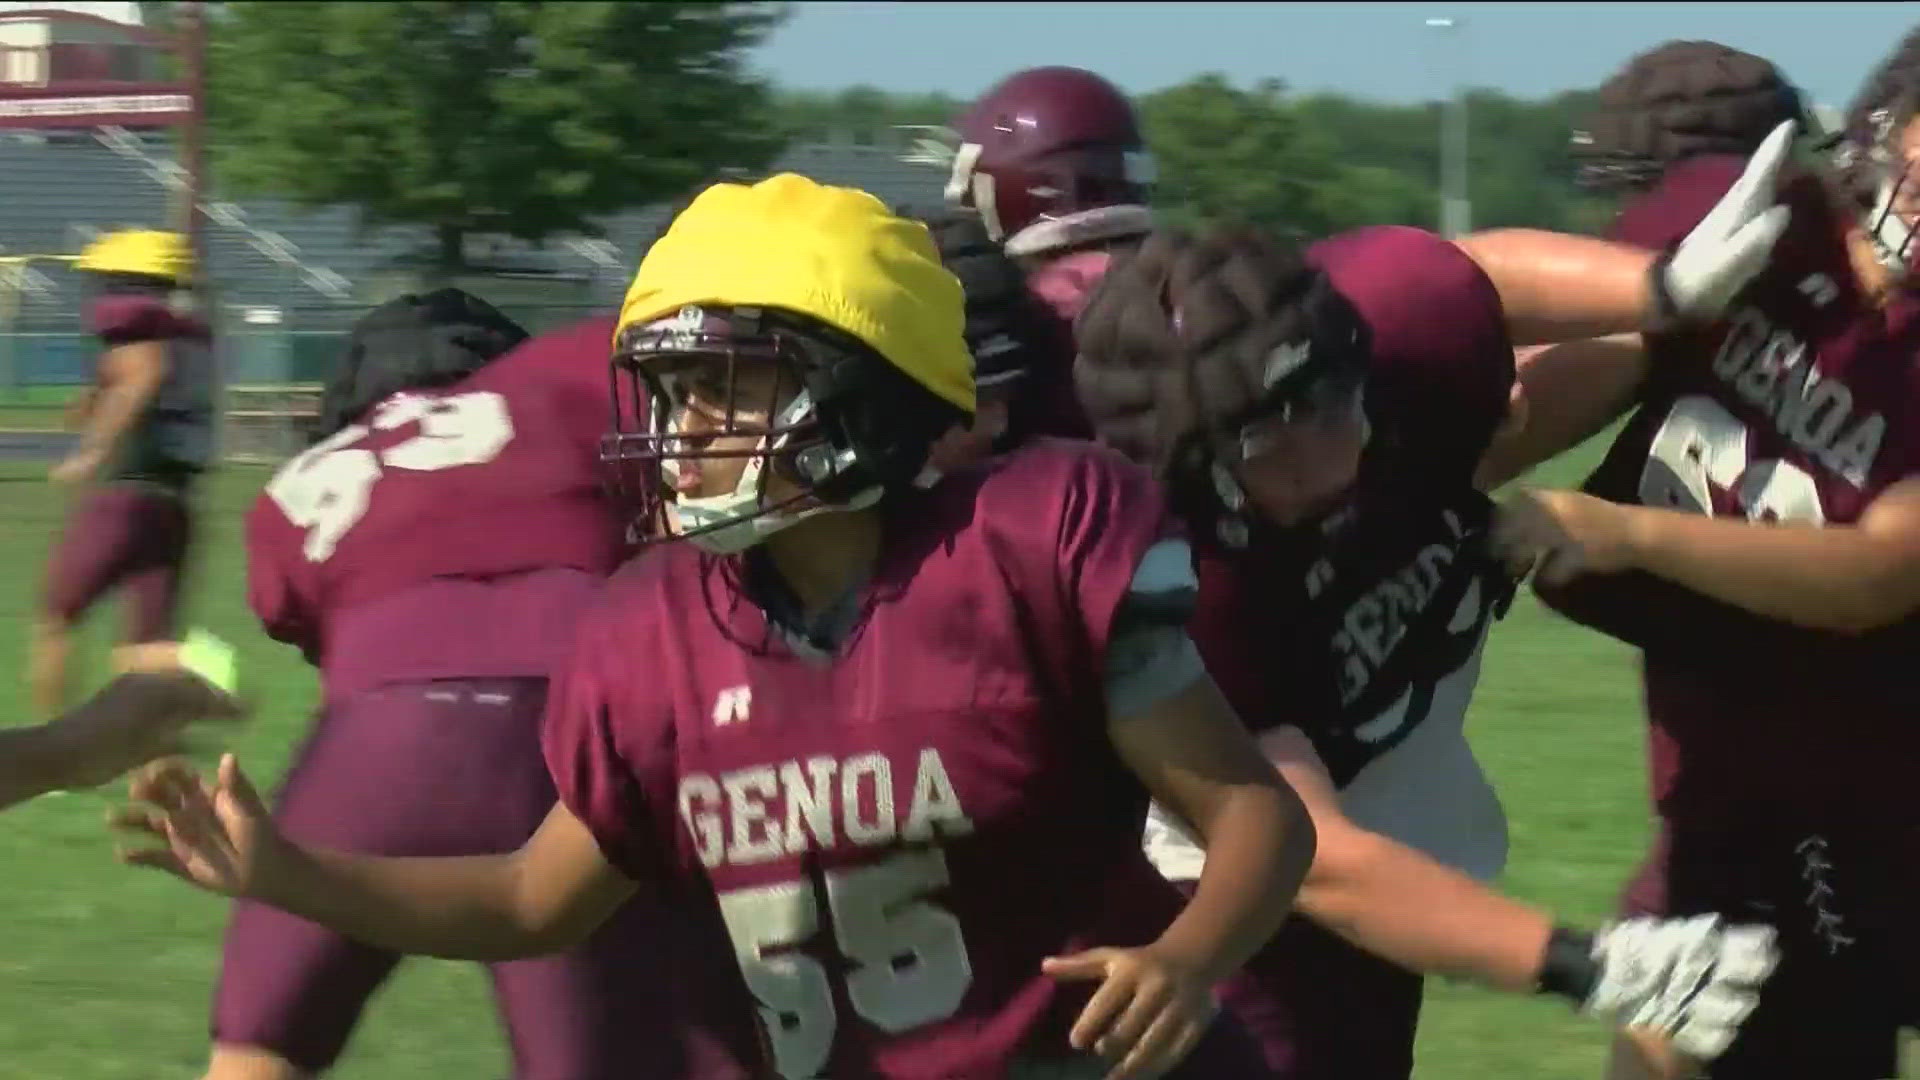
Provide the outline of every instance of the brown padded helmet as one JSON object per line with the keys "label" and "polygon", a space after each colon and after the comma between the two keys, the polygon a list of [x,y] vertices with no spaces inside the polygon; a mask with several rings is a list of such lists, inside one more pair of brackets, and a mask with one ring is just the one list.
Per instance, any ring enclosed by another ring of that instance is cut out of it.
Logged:
{"label": "brown padded helmet", "polygon": [[1805,116],[1801,94],[1769,60],[1711,41],[1670,41],[1637,56],[1601,86],[1595,111],[1572,138],[1578,184],[1593,189],[1632,189],[1650,185],[1672,165],[1687,158],[1705,154],[1749,155],[1780,122]]}
{"label": "brown padded helmet", "polygon": [[1219,466],[1235,461],[1241,427],[1307,400],[1320,388],[1356,387],[1365,381],[1372,338],[1358,311],[1293,243],[1252,229],[1222,229],[1198,236],[1175,230],[1160,230],[1109,269],[1076,322],[1075,387],[1098,438],[1152,469],[1166,482],[1175,510],[1202,528],[1223,528],[1241,515],[1243,495],[1223,488]]}

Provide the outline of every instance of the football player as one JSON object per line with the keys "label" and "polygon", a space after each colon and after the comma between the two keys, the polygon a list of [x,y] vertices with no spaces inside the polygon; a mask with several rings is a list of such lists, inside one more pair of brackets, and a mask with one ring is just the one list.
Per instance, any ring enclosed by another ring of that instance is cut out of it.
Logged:
{"label": "football player", "polygon": [[208,466],[212,451],[214,376],[209,329],[190,306],[191,253],[184,235],[169,232],[130,230],[107,234],[88,246],[74,264],[96,289],[86,312],[90,329],[102,344],[93,386],[81,397],[81,433],[75,449],[51,470],[52,481],[78,489],[72,510],[50,556],[44,597],[31,633],[27,679],[33,706],[45,717],[58,713],[66,700],[72,632],[84,615],[109,592],[122,592],[126,605],[123,647],[116,651],[115,666],[125,669],[132,651],[176,638],[175,618],[192,534],[191,488],[196,477]]}
{"label": "football player", "polygon": [[1086,437],[1092,434],[1073,391],[1071,323],[1114,251],[1132,246],[1152,228],[1153,216],[1146,202],[1154,171],[1134,109],[1126,96],[1099,74],[1073,67],[1049,66],[1022,70],[999,82],[954,120],[943,138],[922,140],[908,161],[938,165],[949,173],[945,196],[950,207],[973,212],[989,237],[1026,270],[1030,289],[1055,316],[1054,329],[1035,328],[1055,340],[1048,360],[1031,366],[1010,406],[1006,439],[1016,443],[1034,435]]}
{"label": "football player", "polygon": [[[1589,191],[1632,198],[1649,191],[1673,166],[1704,155],[1750,156],[1777,125],[1790,120],[1812,124],[1799,91],[1772,62],[1712,41],[1671,41],[1636,56],[1599,88],[1597,106],[1571,138],[1578,184]],[[1516,359],[1529,408],[1523,424],[1492,450],[1484,463],[1486,481],[1496,484],[1518,475],[1544,459],[1595,435],[1628,410],[1637,394],[1641,372],[1637,334],[1519,349]],[[1613,240],[1635,242],[1618,230],[1621,218],[1607,234]]]}
{"label": "football player", "polygon": [[189,728],[197,722],[237,719],[244,711],[219,674],[191,661],[191,651],[172,641],[148,643],[121,656],[123,670],[84,703],[43,724],[0,728],[0,810],[51,792],[91,789],[152,760],[186,751]]}
{"label": "football player", "polygon": [[[1716,920],[1624,921],[1589,936],[1478,884],[1499,872],[1507,852],[1503,812],[1464,738],[1464,720],[1489,625],[1511,596],[1511,577],[1488,546],[1492,506],[1475,482],[1482,457],[1514,418],[1509,323],[1543,332],[1559,319],[1575,334],[1600,310],[1570,320],[1545,287],[1511,280],[1520,263],[1486,254],[1505,245],[1493,234],[1456,245],[1419,230],[1395,227],[1349,232],[1302,252],[1254,233],[1225,233],[1198,239],[1162,232],[1110,270],[1078,323],[1080,395],[1102,438],[1155,467],[1195,535],[1201,598],[1192,632],[1210,671],[1307,803],[1323,838],[1293,921],[1228,989],[1228,1006],[1265,1044],[1273,1068],[1286,1077],[1409,1076],[1424,973],[1444,973],[1512,991],[1559,993],[1601,1019],[1649,1028],[1706,1057],[1726,1044],[1771,963],[1764,929],[1727,928]],[[1653,256],[1623,248],[1576,248],[1594,295],[1627,296]],[[1156,815],[1147,845],[1170,878],[1187,881],[1206,864],[1176,820]],[[1624,327],[1637,321],[1630,304],[1612,316]],[[1680,266],[1704,250],[1675,253]]]}
{"label": "football player", "polygon": [[[757,1016],[778,1077],[1263,1076],[1257,1050],[1215,1020],[1212,988],[1275,931],[1312,856],[1312,832],[1301,808],[1206,677],[1183,629],[1194,587],[1186,545],[1170,533],[1152,476],[1091,443],[1041,442],[942,479],[927,470],[929,446],[974,409],[960,285],[939,263],[928,232],[865,194],[783,174],[754,185],[716,184],[683,213],[643,262],[620,316],[615,360],[628,424],[607,445],[654,535],[677,535],[622,569],[587,617],[545,720],[545,755],[561,798],[535,836],[515,854],[462,859],[383,859],[301,844],[275,829],[230,757],[210,783],[180,766],[147,774],[122,822],[165,839],[128,857],[228,894],[248,895],[393,948],[451,956],[526,956],[574,945],[644,884],[696,904],[737,962],[717,999],[696,979],[673,989],[733,1032],[743,1058],[752,1057]],[[1208,868],[1185,905],[1138,844],[1151,795],[1207,840]]]}
{"label": "football player", "polygon": [[[1531,492],[1515,497],[1506,530],[1518,543],[1547,550],[1536,579],[1541,595],[1564,614],[1639,647],[1650,723],[1652,787],[1662,826],[1656,847],[1625,897],[1630,910],[1681,914],[1710,911],[1771,922],[1780,932],[1782,963],[1743,1034],[1713,1067],[1714,1078],[1817,1076],[1848,1080],[1896,1076],[1899,1029],[1920,1022],[1920,939],[1910,914],[1920,896],[1919,825],[1905,768],[1916,752],[1912,666],[1920,620],[1920,438],[1915,226],[1920,219],[1920,33],[1911,34],[1850,105],[1833,165],[1814,159],[1781,189],[1794,218],[1768,266],[1711,331],[1655,336],[1613,358],[1629,372],[1594,368],[1597,380],[1625,380],[1637,409],[1581,492]],[[1705,157],[1681,164],[1622,213],[1616,233],[1656,250],[1687,234],[1741,172],[1738,157]],[[1620,1047],[1617,1076],[1668,1075],[1669,1066]]]}
{"label": "football player", "polygon": [[[292,842],[381,855],[481,855],[514,850],[531,835],[556,798],[538,744],[550,673],[589,601],[628,549],[598,464],[598,438],[612,407],[604,360],[612,317],[591,318],[534,339],[492,306],[457,289],[397,297],[355,325],[344,361],[324,390],[313,444],[278,471],[251,509],[246,526],[249,602],[269,636],[298,647],[319,670],[324,696],[314,729],[287,774],[273,813],[273,828]],[[600,935],[564,956],[493,965],[491,974],[520,1080],[584,1080],[628,1075],[642,1055],[661,1077],[699,1076],[701,1050],[674,1028],[673,992],[653,954],[674,940],[662,906],[636,901]],[[272,1080],[323,1074],[341,1053],[369,999],[393,971],[401,956],[256,902],[235,904],[213,1007],[211,1079]]]}
{"label": "football player", "polygon": [[[1371,324],[1380,326],[1379,371],[1367,378],[1367,414],[1379,434],[1366,473],[1391,479],[1336,538],[1305,528],[1270,530],[1252,546],[1264,570],[1203,557],[1201,648],[1231,699],[1264,730],[1297,713],[1326,715],[1323,723],[1294,718],[1319,747],[1317,753],[1279,735],[1275,756],[1312,790],[1344,789],[1315,806],[1325,839],[1300,907],[1317,922],[1293,921],[1229,996],[1285,1076],[1408,1075],[1422,980],[1407,969],[1472,975],[1510,989],[1532,989],[1545,969],[1562,990],[1593,985],[1584,975],[1568,983],[1545,962],[1550,918],[1487,892],[1443,867],[1490,879],[1505,861],[1504,817],[1462,734],[1485,630],[1510,585],[1484,551],[1488,502],[1473,486],[1479,462],[1525,421],[1524,402],[1513,399],[1508,317],[1518,335],[1575,332],[1598,313],[1568,306],[1607,276],[1586,277],[1588,246],[1521,232],[1474,237],[1471,254],[1499,271],[1499,290],[1464,251],[1414,230],[1371,230],[1334,240],[1314,251]],[[1056,312],[1073,315],[1107,266],[1149,229],[1138,127],[1123,96],[1091,73],[1047,68],[1010,78],[961,119],[951,196],[973,207],[1048,287]],[[1603,991],[1581,999],[1599,1014],[1638,1020],[1705,1047],[1724,1040],[1765,964],[1764,944],[1735,935],[1717,985],[1731,991],[1724,1005],[1689,1011],[1686,980],[1660,978],[1622,990],[1623,973],[1650,956],[1708,955],[1722,943],[1717,925],[1640,925],[1610,931]],[[1156,821],[1148,845],[1169,876],[1189,881],[1202,864],[1192,845]],[[1615,264],[1611,319],[1631,312],[1643,258]],[[1164,319],[1152,297],[1136,293],[1107,312]],[[1110,422],[1179,423],[1177,415],[1106,416],[1108,437],[1129,446]],[[1457,905],[1395,904],[1425,895],[1423,882],[1463,899]],[[1558,287],[1533,280],[1545,256],[1557,259]],[[1294,644],[1247,656],[1241,646],[1277,638]],[[1336,441],[1327,480],[1339,482],[1345,448]],[[1115,407],[1105,387],[1088,397],[1096,412]],[[1173,391],[1153,398],[1171,410],[1184,395]],[[1563,942],[1556,953],[1593,965]],[[1280,714],[1273,701],[1305,703]]]}

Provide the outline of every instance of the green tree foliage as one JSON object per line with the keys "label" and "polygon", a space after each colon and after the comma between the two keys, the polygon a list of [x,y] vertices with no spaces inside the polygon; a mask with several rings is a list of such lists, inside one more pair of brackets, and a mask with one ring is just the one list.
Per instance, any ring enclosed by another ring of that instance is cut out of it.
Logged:
{"label": "green tree foliage", "polygon": [[361,208],[368,225],[422,224],[435,230],[439,266],[461,269],[465,236],[485,232],[536,240],[562,232],[594,233],[596,216],[669,199],[722,168],[763,169],[783,144],[767,88],[747,71],[747,55],[785,15],[779,4],[676,2],[416,2],[338,3],[275,1],[223,4],[211,27],[209,90],[216,176],[231,189],[272,194],[311,205],[348,204]]}
{"label": "green tree foliage", "polygon": [[1155,156],[1166,202],[1176,215],[1191,222],[1251,224],[1303,235],[1320,235],[1334,226],[1342,194],[1339,189],[1342,171],[1323,133],[1313,129],[1284,101],[1282,84],[1271,79],[1248,90],[1237,89],[1217,74],[1207,74],[1183,84],[1147,95],[1138,101],[1146,136]]}
{"label": "green tree foliage", "polygon": [[[1328,93],[1289,99],[1275,81],[1242,91],[1217,75],[1206,75],[1140,99],[1149,142],[1160,161],[1171,203],[1201,220],[1239,218],[1312,236],[1368,224],[1407,224],[1434,229],[1438,215],[1440,105],[1386,106]],[[1561,229],[1588,228],[1602,218],[1593,201],[1573,188],[1568,136],[1592,98],[1571,93],[1541,102],[1522,101],[1494,91],[1478,91],[1469,96],[1469,185],[1476,227],[1519,226]]]}

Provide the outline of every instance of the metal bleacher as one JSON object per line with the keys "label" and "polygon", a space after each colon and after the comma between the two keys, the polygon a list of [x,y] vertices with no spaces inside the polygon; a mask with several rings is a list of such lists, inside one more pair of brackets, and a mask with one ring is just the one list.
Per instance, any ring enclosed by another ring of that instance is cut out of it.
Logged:
{"label": "metal bleacher", "polygon": [[[359,214],[349,207],[304,208],[273,199],[236,199],[238,213],[212,214],[204,237],[222,367],[227,387],[225,440],[230,461],[279,461],[299,446],[323,377],[350,325],[369,302],[365,285],[425,248],[430,236],[421,228],[362,229]],[[98,233],[129,226],[156,227],[168,221],[170,195],[163,176],[172,150],[162,139],[70,132],[43,138],[0,135],[0,256],[75,253]],[[587,306],[614,306],[668,211],[664,205],[631,209],[604,220],[604,238],[559,237],[539,246],[492,236],[470,238],[468,255],[476,263],[548,271],[582,281]],[[58,263],[35,263],[6,327],[7,374],[18,386],[75,384],[87,380],[93,349],[79,331],[83,283]],[[769,171],[794,171],[828,183],[862,188],[894,207],[920,213],[939,205],[945,178],[937,169],[901,162],[901,140],[891,137],[861,145],[852,140],[793,145]],[[562,311],[526,312],[501,304],[537,331],[549,319],[581,314],[578,300]],[[298,253],[296,260],[276,259],[261,249],[264,245]],[[203,206],[220,206],[218,191],[203,197]]]}
{"label": "metal bleacher", "polygon": [[[140,161],[109,149],[91,136],[72,132],[49,140],[0,138],[0,254],[74,252],[97,232],[130,225],[157,225],[167,220],[168,192]],[[329,269],[352,283],[424,246],[425,230],[398,228],[361,231],[358,212],[346,207],[306,208],[271,199],[236,199],[251,228],[281,235],[299,251],[300,262]],[[931,168],[901,163],[893,139],[887,145],[805,144],[792,147],[770,171],[795,171],[825,182],[863,188],[890,205],[924,209],[938,205],[944,178]],[[664,207],[646,207],[615,214],[603,224],[612,265],[601,266],[563,236],[540,246],[481,237],[474,246],[483,261],[501,261],[590,275],[595,302],[616,302],[632,269],[662,222]],[[298,272],[258,251],[241,232],[214,224],[206,232],[209,277],[223,305],[314,309],[337,306],[350,319],[354,305],[329,299],[302,282]],[[62,278],[41,291],[24,294],[21,323],[70,320],[79,298]],[[163,160],[169,152],[164,143],[150,142],[145,153]]]}

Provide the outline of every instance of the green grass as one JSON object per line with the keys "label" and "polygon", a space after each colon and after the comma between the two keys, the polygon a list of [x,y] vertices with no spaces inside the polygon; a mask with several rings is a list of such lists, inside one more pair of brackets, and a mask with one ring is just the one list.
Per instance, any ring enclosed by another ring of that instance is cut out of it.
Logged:
{"label": "green grass", "polygon": [[65,407],[78,391],[76,386],[31,386],[30,387],[0,388],[0,431],[27,431],[60,430],[63,424]]}
{"label": "green grass", "polygon": [[[192,1076],[204,1059],[208,994],[217,966],[224,905],[166,878],[117,866],[100,820],[109,800],[104,794],[39,799],[0,820],[0,921],[10,942],[0,954],[0,1080],[144,1080]],[[1524,596],[1494,636],[1473,718],[1473,734],[1507,800],[1513,821],[1513,856],[1506,886],[1516,894],[1585,921],[1602,917],[1648,836],[1640,717],[1626,650],[1557,620]],[[234,745],[260,781],[276,778],[306,723],[315,682],[294,653],[260,636],[243,604],[239,515],[266,476],[262,470],[231,470],[210,483],[192,619],[238,644],[244,677],[264,705],[260,719]],[[506,1059],[481,972],[466,965],[414,960],[375,1004],[336,1076],[350,1080],[415,1076],[479,1078],[505,1075]],[[1419,1076],[1436,1080],[1532,1077],[1548,1080],[1597,1080],[1606,1036],[1554,1002],[1514,998],[1434,983],[1420,1043]],[[0,562],[15,568],[0,590],[0,655],[19,659],[41,568],[63,508],[38,465],[0,465]],[[0,716],[26,715],[18,677],[0,681]],[[1563,480],[1583,474],[1591,456],[1578,453],[1549,471]],[[102,618],[93,634],[102,640],[112,627]]]}

